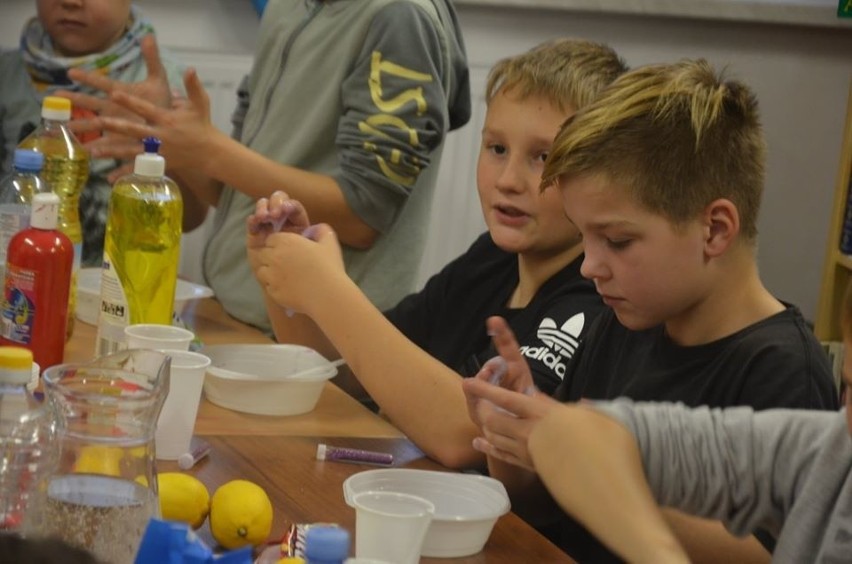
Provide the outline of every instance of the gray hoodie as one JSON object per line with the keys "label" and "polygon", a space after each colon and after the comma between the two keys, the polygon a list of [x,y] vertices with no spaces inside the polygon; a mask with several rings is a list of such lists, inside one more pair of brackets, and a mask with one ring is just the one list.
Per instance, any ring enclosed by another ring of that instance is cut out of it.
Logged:
{"label": "gray hoodie", "polygon": [[[412,290],[422,253],[443,141],[448,131],[467,122],[470,114],[468,71],[461,35],[451,5],[445,0],[272,0],[264,12],[253,69],[239,92],[240,103],[234,115],[235,137],[250,148],[281,163],[333,177],[341,188],[348,204],[360,218],[382,234],[367,251],[343,248],[347,272],[378,308],[387,309]],[[245,219],[254,209],[254,200],[226,186],[217,207],[214,227],[203,257],[204,276],[229,314],[269,332],[270,328],[261,291],[250,270],[245,249]]]}
{"label": "gray hoodie", "polygon": [[600,402],[594,406],[625,424],[638,440],[646,475],[658,502],[695,515],[721,520],[732,533],[743,536],[760,528],[774,534],[778,540],[773,556],[773,562],[794,563],[816,562],[827,563],[852,562],[852,442],[846,422],[845,411],[768,410],[757,412],[745,407],[723,409],[687,408],[682,405],[633,403],[625,399],[610,403]]}

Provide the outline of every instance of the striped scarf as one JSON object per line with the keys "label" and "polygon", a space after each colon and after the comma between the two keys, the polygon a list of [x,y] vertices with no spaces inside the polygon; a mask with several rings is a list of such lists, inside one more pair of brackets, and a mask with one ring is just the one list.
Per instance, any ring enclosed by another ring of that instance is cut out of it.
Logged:
{"label": "striped scarf", "polygon": [[94,92],[69,80],[66,72],[71,68],[80,68],[86,70],[95,70],[107,75],[114,76],[141,58],[140,41],[143,36],[154,32],[153,26],[143,18],[137,8],[131,7],[131,24],[122,36],[105,51],[78,57],[64,57],[56,55],[50,38],[37,18],[30,19],[25,26],[21,36],[20,49],[22,56],[35,87],[41,96],[47,95],[59,89],[76,90],[90,93]]}

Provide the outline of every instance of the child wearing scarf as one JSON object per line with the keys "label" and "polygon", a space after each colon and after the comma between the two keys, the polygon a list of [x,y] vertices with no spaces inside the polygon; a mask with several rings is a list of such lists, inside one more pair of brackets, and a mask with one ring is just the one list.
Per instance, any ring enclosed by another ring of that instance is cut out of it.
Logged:
{"label": "child wearing scarf", "polygon": [[[126,83],[144,80],[147,72],[139,42],[144,36],[154,33],[154,28],[128,0],[36,0],[37,16],[29,20],[22,29],[19,50],[0,51],[0,177],[11,171],[14,148],[39,124],[42,98],[59,90],[72,90],[95,94],[96,92],[69,80],[67,72],[71,67],[98,71],[111,78]],[[102,263],[105,225],[111,186],[106,176],[121,163],[112,159],[92,159],[89,180],[81,195],[79,212],[84,236],[82,260],[83,266],[98,266]],[[172,88],[183,92],[182,67],[161,50],[161,58]],[[79,135],[83,142],[93,140],[99,134]],[[73,117],[86,117],[80,113],[89,111],[76,109]]]}

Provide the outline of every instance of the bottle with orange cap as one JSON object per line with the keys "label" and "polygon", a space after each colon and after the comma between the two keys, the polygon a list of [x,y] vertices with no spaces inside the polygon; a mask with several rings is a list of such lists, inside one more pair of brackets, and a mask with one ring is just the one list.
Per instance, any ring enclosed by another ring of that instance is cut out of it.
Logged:
{"label": "bottle with orange cap", "polygon": [[42,105],[42,120],[38,127],[19,144],[19,148],[36,150],[44,155],[44,162],[41,176],[60,199],[58,227],[71,241],[74,247],[74,263],[71,290],[68,303],[66,338],[70,338],[73,331],[74,313],[76,302],[76,276],[79,269],[82,253],[82,230],[79,212],[79,199],[89,175],[89,154],[67,125],[71,117],[71,101],[62,97],[46,96]]}

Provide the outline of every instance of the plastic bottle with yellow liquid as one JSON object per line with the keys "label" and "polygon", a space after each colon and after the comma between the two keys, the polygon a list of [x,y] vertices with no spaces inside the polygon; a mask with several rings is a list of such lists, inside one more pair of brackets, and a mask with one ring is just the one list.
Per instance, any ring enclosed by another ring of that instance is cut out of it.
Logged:
{"label": "plastic bottle with yellow liquid", "polygon": [[174,297],[180,256],[183,204],[178,185],[165,175],[165,160],[158,153],[160,142],[154,138],[145,138],[145,153],[136,156],[133,174],[120,178],[113,187],[109,207],[105,239],[101,287],[101,303],[95,352],[98,356],[111,353],[124,348],[124,326],[141,323],[172,324]]}
{"label": "plastic bottle with yellow liquid", "polygon": [[74,248],[74,259],[66,328],[66,339],[70,338],[74,327],[74,313],[76,306],[76,282],[82,254],[82,230],[79,213],[79,199],[89,175],[89,155],[80,142],[68,128],[67,123],[71,117],[71,101],[62,97],[46,96],[42,104],[42,120],[38,127],[19,144],[18,148],[36,150],[44,155],[44,160],[41,177],[60,198],[58,229],[70,239]]}

